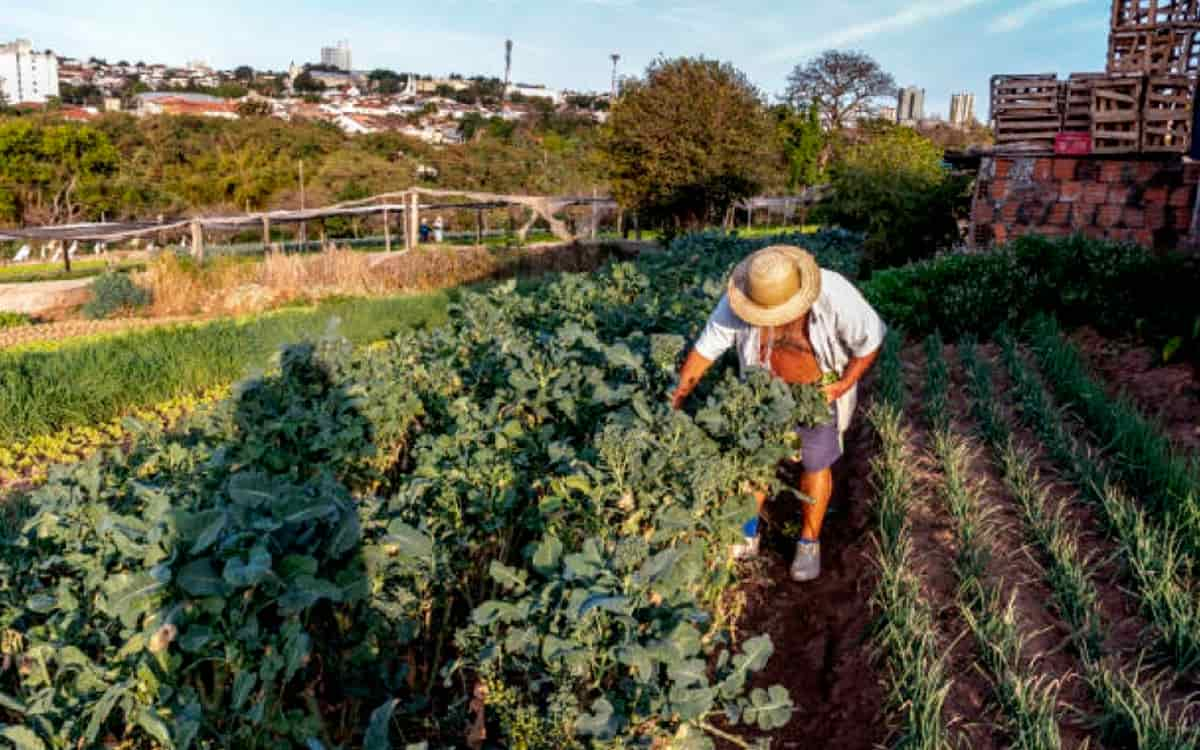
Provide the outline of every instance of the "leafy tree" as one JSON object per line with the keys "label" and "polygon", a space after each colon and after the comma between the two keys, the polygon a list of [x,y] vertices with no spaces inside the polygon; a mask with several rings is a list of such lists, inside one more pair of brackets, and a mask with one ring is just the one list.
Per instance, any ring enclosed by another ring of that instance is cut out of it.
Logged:
{"label": "leafy tree", "polygon": [[306,93],[316,93],[323,92],[326,87],[324,83],[313,76],[309,70],[305,70],[296,77],[293,82],[293,89],[299,92]]}
{"label": "leafy tree", "polygon": [[614,196],[624,206],[666,218],[674,228],[693,228],[721,219],[732,202],[757,193],[768,180],[772,164],[777,158],[775,129],[760,93],[733,65],[703,58],[680,58],[672,60],[660,59],[649,65],[644,78],[627,81],[622,97],[614,106],[600,145]]}
{"label": "leafy tree", "polygon": [[274,110],[270,104],[260,99],[247,99],[238,103],[237,108],[238,115],[242,117],[264,117],[271,116]]}
{"label": "leafy tree", "polygon": [[943,166],[943,150],[910,128],[879,124],[879,135],[850,148],[832,170],[833,198],[818,207],[815,216],[821,220],[869,233],[865,248],[867,265],[873,269],[898,265],[948,249],[961,240],[958,220],[965,218],[969,208],[969,180],[949,173]]}
{"label": "leafy tree", "polygon": [[819,106],[814,102],[803,112],[797,112],[786,106],[776,107],[776,113],[779,123],[779,135],[783,152],[787,165],[787,186],[793,190],[802,186],[810,186],[820,183],[824,174],[821,157],[827,140],[821,123]]}
{"label": "leafy tree", "polygon": [[864,52],[829,50],[804,64],[797,65],[789,76],[786,98],[794,107],[799,108],[814,102],[818,105],[824,125],[832,131],[842,131],[854,118],[872,112],[875,99],[896,94],[896,84],[891,74],[885,72],[877,62]]}
{"label": "leafy tree", "polygon": [[387,95],[393,95],[398,93],[403,90],[404,82],[403,77],[394,71],[387,69],[375,69],[368,74],[368,79],[375,91]]}
{"label": "leafy tree", "polygon": [[255,71],[251,66],[243,65],[236,68],[233,73],[233,77],[237,80],[247,83],[249,83],[253,81],[255,77]]}
{"label": "leafy tree", "polygon": [[106,180],[117,168],[119,154],[103,133],[89,126],[76,124],[46,125],[23,118],[0,122],[0,191],[9,195],[0,205],[7,205],[8,219],[17,222],[63,223],[86,217],[97,217],[106,205]]}

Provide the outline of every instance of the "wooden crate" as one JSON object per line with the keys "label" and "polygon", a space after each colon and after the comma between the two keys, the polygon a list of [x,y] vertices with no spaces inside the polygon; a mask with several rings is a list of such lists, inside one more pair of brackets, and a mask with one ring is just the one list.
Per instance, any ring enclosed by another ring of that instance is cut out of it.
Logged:
{"label": "wooden crate", "polygon": [[1067,131],[1090,131],[1091,123],[1091,92],[1094,81],[1106,78],[1106,73],[1072,73],[1067,80],[1060,84],[1061,107],[1063,114],[1063,129]]}
{"label": "wooden crate", "polygon": [[1024,119],[1050,117],[1057,117],[1060,113],[1058,83],[1056,73],[1044,74],[1014,75],[996,75],[991,78],[991,118],[996,119],[1005,115]]}
{"label": "wooden crate", "polygon": [[1114,31],[1109,36],[1109,46],[1107,72],[1116,75],[1140,74],[1160,76],[1165,75],[1184,75],[1200,72],[1200,28],[1181,28],[1169,26],[1141,31]]}
{"label": "wooden crate", "polygon": [[1129,153],[1138,151],[1141,144],[1140,133],[1143,81],[1141,77],[1114,77],[1093,81],[1092,86],[1091,111],[1091,129],[1094,153]]}
{"label": "wooden crate", "polygon": [[1114,0],[1111,21],[1112,31],[1150,30],[1169,25],[1183,26],[1200,25],[1200,9],[1198,0]]}
{"label": "wooden crate", "polygon": [[1146,84],[1142,116],[1141,150],[1145,152],[1168,152],[1181,153],[1189,151],[1190,147],[1196,78],[1185,76],[1150,77]]}

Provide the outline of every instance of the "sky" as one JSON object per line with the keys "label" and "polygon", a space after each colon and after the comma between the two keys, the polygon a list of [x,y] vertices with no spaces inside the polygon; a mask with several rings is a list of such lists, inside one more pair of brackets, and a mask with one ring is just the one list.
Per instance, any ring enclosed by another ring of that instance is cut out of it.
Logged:
{"label": "sky", "polygon": [[387,68],[439,75],[454,73],[503,76],[503,40],[514,39],[513,79],[578,90],[608,90],[611,78],[611,54],[620,53],[619,74],[636,76],[657,56],[701,55],[734,63],[772,100],[783,92],[791,69],[829,48],[862,50],[873,56],[900,84],[926,88],[926,114],[947,114],[950,93],[968,91],[977,94],[977,117],[986,118],[988,83],[992,74],[1101,71],[1104,67],[1110,2],[1103,0],[744,0],[733,2],[686,0],[360,0],[351,4],[307,0],[212,0],[203,4],[161,0],[40,0],[0,0],[0,42],[19,37],[64,56],[178,64],[197,59],[225,69],[246,63],[258,69],[285,69],[290,62],[318,61],[320,48],[342,38],[350,41],[355,69]]}

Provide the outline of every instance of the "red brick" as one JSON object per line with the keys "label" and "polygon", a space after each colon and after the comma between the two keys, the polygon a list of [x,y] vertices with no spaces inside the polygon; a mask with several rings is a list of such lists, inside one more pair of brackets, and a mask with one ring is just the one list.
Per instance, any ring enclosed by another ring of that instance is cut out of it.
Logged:
{"label": "red brick", "polygon": [[1190,227],[1192,215],[1191,208],[1175,208],[1170,210],[1173,214],[1173,222],[1172,227],[1178,229],[1186,229]]}
{"label": "red brick", "polygon": [[1077,201],[1082,197],[1083,191],[1083,183],[1075,181],[1067,181],[1061,183],[1059,190],[1059,200],[1066,202],[1073,202]]}
{"label": "red brick", "polygon": [[1105,228],[1116,227],[1120,222],[1122,214],[1122,208],[1118,205],[1102,205],[1097,213],[1096,224]]}
{"label": "red brick", "polygon": [[1009,181],[1002,179],[997,179],[992,182],[990,189],[990,195],[993,200],[1000,201],[1008,197],[1009,187]]}
{"label": "red brick", "polygon": [[1108,189],[1108,194],[1107,203],[1117,205],[1124,205],[1128,202],[1129,196],[1129,188],[1119,185],[1111,185]]}
{"label": "red brick", "polygon": [[1143,196],[1143,200],[1147,207],[1158,207],[1167,205],[1168,193],[1167,188],[1163,186],[1156,186],[1152,187],[1147,187]]}
{"label": "red brick", "polygon": [[1044,202],[1051,203],[1058,201],[1060,190],[1059,183],[1055,182],[1051,182],[1040,185],[1038,192],[1038,198]]}
{"label": "red brick", "polygon": [[981,199],[974,202],[972,214],[972,220],[977,224],[984,224],[989,223],[993,220],[995,212],[993,206],[990,202]]}
{"label": "red brick", "polygon": [[1183,179],[1186,184],[1195,184],[1200,183],[1200,162],[1187,162],[1184,164]]}
{"label": "red brick", "polygon": [[1151,230],[1143,230],[1134,231],[1134,241],[1139,245],[1150,248],[1154,246],[1154,234]]}
{"label": "red brick", "polygon": [[1146,225],[1146,214],[1145,210],[1139,208],[1125,207],[1122,213],[1122,222],[1127,226],[1133,229],[1143,229]]}
{"label": "red brick", "polygon": [[1107,229],[1106,234],[1107,238],[1114,241],[1123,242],[1131,241],[1133,236],[1133,231],[1128,229],[1118,229]]}
{"label": "red brick", "polygon": [[1002,179],[1008,176],[1012,166],[1012,161],[1009,159],[1001,158],[996,160],[995,165],[994,173],[993,177],[996,179]]}
{"label": "red brick", "polygon": [[1034,182],[1044,183],[1049,182],[1053,179],[1054,171],[1054,160],[1047,158],[1040,158],[1035,161],[1033,176]]}
{"label": "red brick", "polygon": [[1183,207],[1191,207],[1193,203],[1194,188],[1190,187],[1178,187],[1171,191],[1169,199],[1169,205],[1176,208]]}
{"label": "red brick", "polygon": [[1070,227],[1062,226],[1047,225],[1035,228],[1037,233],[1048,237],[1060,237],[1069,235],[1071,231]]}
{"label": "red brick", "polygon": [[1159,168],[1156,163],[1147,161],[1142,161],[1137,163],[1137,178],[1139,182],[1147,182],[1155,176]]}
{"label": "red brick", "polygon": [[1102,164],[1100,181],[1112,183],[1121,181],[1124,167],[1124,163],[1119,161],[1107,161]]}
{"label": "red brick", "polygon": [[1087,226],[1082,228],[1082,234],[1091,239],[1106,239],[1107,233],[1102,228],[1095,226]]}
{"label": "red brick", "polygon": [[1009,237],[1008,228],[1002,224],[996,224],[993,228],[993,232],[994,244],[998,245],[1002,245],[1006,243]]}
{"label": "red brick", "polygon": [[1103,183],[1088,183],[1084,185],[1083,194],[1083,202],[1091,204],[1101,204],[1106,202],[1108,195],[1108,186]]}
{"label": "red brick", "polygon": [[1094,224],[1097,212],[1097,206],[1081,204],[1075,204],[1073,208],[1072,215],[1071,226],[1077,229]]}
{"label": "red brick", "polygon": [[1146,228],[1153,230],[1163,229],[1166,225],[1166,210],[1160,207],[1145,211],[1146,219]]}
{"label": "red brick", "polygon": [[1046,224],[1051,226],[1070,227],[1072,204],[1059,202],[1052,205],[1050,211]]}
{"label": "red brick", "polygon": [[1059,158],[1054,161],[1053,174],[1056,179],[1061,180],[1073,180],[1075,177],[1077,161],[1079,160],[1067,158]]}
{"label": "red brick", "polygon": [[1016,222],[1019,211],[1019,204],[1015,202],[1008,202],[1000,206],[1000,213],[1001,221],[1007,225],[1011,225]]}

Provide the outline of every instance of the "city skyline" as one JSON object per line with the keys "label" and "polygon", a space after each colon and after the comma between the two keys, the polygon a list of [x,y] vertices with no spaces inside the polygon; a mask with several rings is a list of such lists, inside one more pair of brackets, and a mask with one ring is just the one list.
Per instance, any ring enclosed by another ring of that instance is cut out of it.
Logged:
{"label": "city skyline", "polygon": [[948,116],[951,93],[969,91],[985,97],[992,74],[1033,70],[1064,73],[1102,68],[1106,42],[1108,5],[1078,0],[915,0],[875,0],[854,6],[808,10],[781,9],[766,0],[750,0],[733,9],[702,1],[688,6],[644,0],[567,0],[556,4],[535,0],[518,5],[511,0],[449,0],[436,8],[363,4],[349,16],[315,1],[289,5],[269,0],[250,6],[220,0],[201,9],[155,1],[140,3],[136,14],[112,0],[59,0],[38,8],[20,7],[4,11],[10,36],[32,38],[35,47],[67,56],[154,61],[179,65],[199,57],[222,69],[244,64],[263,69],[285,70],[289,62],[317,62],[319,50],[337,39],[350,39],[356,68],[503,76],[505,38],[515,39],[513,79],[561,88],[602,91],[610,89],[613,53],[621,54],[620,76],[640,74],[656,56],[702,55],[734,63],[772,99],[782,93],[789,70],[826,48],[861,49],[874,57],[901,83],[913,82],[927,91],[926,115]]}

